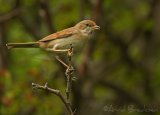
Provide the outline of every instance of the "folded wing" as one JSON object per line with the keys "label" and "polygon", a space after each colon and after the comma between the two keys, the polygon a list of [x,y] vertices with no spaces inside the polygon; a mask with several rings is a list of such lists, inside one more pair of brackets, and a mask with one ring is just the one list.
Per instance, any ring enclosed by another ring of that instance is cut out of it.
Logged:
{"label": "folded wing", "polygon": [[41,42],[46,42],[56,39],[66,38],[70,36],[71,36],[77,32],[76,28],[75,30],[74,27],[70,27],[72,28],[65,29],[61,31],[59,31],[50,35],[43,38],[44,39],[38,40]]}

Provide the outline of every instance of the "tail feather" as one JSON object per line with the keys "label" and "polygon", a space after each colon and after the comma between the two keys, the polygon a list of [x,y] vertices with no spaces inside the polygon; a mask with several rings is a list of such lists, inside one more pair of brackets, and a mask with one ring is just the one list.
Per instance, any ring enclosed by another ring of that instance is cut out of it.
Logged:
{"label": "tail feather", "polygon": [[39,44],[38,42],[30,42],[26,43],[10,43],[6,44],[6,45],[8,49],[15,48],[36,48],[40,45]]}

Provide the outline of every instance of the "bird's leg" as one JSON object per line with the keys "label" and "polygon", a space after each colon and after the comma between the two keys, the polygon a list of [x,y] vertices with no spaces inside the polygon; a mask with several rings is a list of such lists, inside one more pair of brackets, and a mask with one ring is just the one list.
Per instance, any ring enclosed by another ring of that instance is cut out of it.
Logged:
{"label": "bird's leg", "polygon": [[56,52],[58,53],[69,52],[70,49],[58,49],[58,45],[54,45],[53,48],[48,48],[45,50],[49,51]]}
{"label": "bird's leg", "polygon": [[50,51],[51,51],[59,53],[67,52],[69,54],[67,55],[72,55],[73,53],[73,49],[72,44],[70,44],[70,48],[68,49],[57,49],[57,45],[56,45],[52,48],[48,48],[45,50]]}
{"label": "bird's leg", "polygon": [[50,48],[45,49],[48,51],[51,51],[59,53],[67,52],[71,49],[58,49]]}

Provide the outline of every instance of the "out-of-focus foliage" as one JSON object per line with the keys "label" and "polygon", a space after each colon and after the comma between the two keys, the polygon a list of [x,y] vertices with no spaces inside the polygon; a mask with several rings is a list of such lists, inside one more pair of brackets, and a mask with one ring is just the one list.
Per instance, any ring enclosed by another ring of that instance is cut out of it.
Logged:
{"label": "out-of-focus foliage", "polygon": [[47,35],[68,27],[72,26],[81,20],[86,19],[90,19],[94,20],[101,26],[101,30],[96,32],[95,36],[89,42],[82,52],[74,55],[74,63],[77,70],[75,76],[79,79],[73,83],[72,96],[73,108],[76,108],[76,115],[114,115],[125,115],[130,114],[134,115],[149,114],[158,115],[160,110],[160,55],[160,1],[158,0],[0,0],[0,97],[1,101],[0,106],[0,114],[5,115],[57,115],[66,113],[63,103],[54,95],[38,90],[32,90],[31,83],[33,82],[41,84],[48,82],[49,86],[56,89],[60,89],[64,94],[66,85],[66,80],[64,74],[64,69],[55,59],[55,54],[45,52],[39,49],[17,49],[9,50],[4,46],[8,42],[28,42],[35,41],[42,38]]}

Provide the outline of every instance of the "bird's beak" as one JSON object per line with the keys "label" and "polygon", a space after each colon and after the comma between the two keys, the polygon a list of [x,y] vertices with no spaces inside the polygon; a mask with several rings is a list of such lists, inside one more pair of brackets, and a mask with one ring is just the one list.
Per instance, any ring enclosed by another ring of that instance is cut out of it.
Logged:
{"label": "bird's beak", "polygon": [[92,28],[96,30],[98,29],[99,31],[100,28],[101,27],[96,25]]}

